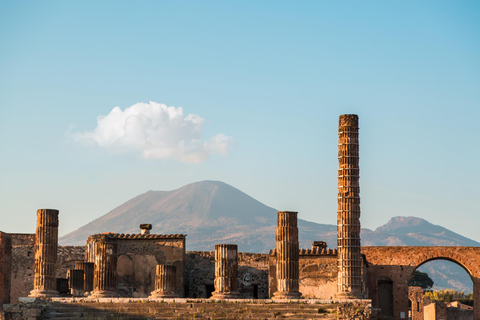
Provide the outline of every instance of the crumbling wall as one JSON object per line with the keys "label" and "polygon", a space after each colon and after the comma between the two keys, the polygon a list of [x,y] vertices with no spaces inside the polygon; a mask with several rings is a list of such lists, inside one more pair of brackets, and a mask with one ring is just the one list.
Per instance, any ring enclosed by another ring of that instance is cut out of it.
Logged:
{"label": "crumbling wall", "polygon": [[[302,298],[316,298],[325,299],[334,298],[337,291],[337,258],[336,251],[333,251],[329,254],[310,254],[312,253],[302,254],[305,250],[303,248],[299,256],[299,279],[300,281],[299,290],[302,294]],[[273,293],[277,291],[276,264],[276,257],[273,250],[269,257],[269,296],[272,297]]]}
{"label": "crumbling wall", "polygon": [[10,235],[6,233],[0,232],[0,306],[6,303],[10,302],[11,281],[10,276],[11,268],[12,260],[11,262],[12,248],[12,244]]}
{"label": "crumbling wall", "polygon": [[[238,252],[238,271],[239,291],[242,297],[263,299],[268,298],[268,254],[244,253]],[[215,275],[215,259],[213,251],[194,251],[186,253],[186,293],[189,298],[208,298],[213,290]]]}
{"label": "crumbling wall", "polygon": [[[13,303],[17,303],[19,297],[27,297],[33,288],[34,274],[34,247],[33,243],[28,245],[16,245],[12,247],[12,259],[11,278],[10,301]],[[85,250],[85,246],[59,246],[58,249],[56,278],[65,278],[66,272],[69,268],[73,268],[74,261],[83,260]],[[31,243],[30,241],[25,243]]]}

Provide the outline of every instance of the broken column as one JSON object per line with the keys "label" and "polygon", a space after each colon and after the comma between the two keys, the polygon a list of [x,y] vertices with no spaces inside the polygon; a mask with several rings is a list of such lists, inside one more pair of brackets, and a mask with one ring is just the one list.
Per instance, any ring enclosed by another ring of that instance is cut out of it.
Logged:
{"label": "broken column", "polygon": [[240,298],[238,288],[238,270],[237,245],[233,244],[217,244],[215,247],[215,282],[214,280],[215,290],[212,294],[212,299],[225,299]]}
{"label": "broken column", "polygon": [[339,117],[339,130],[338,157],[339,161],[338,178],[338,213],[337,217],[338,277],[337,296],[340,298],[360,298],[362,295],[362,262],[360,250],[360,198],[359,175],[359,159],[358,116],[353,114],[346,114]]}
{"label": "broken column", "polygon": [[84,275],[84,292],[87,293],[92,291],[93,289],[94,269],[94,263],[90,262],[76,262],[74,268],[78,270],[82,270]]}
{"label": "broken column", "polygon": [[297,299],[301,297],[301,293],[299,291],[299,247],[297,221],[297,212],[283,211],[277,212],[276,245],[276,264],[277,290],[273,295],[272,299]]}
{"label": "broken column", "polygon": [[69,286],[70,292],[73,297],[80,297],[84,296],[84,274],[83,270],[74,269],[70,269],[67,271],[67,275]]}
{"label": "broken column", "polygon": [[96,251],[95,255],[94,278],[94,288],[91,297],[114,297],[119,295],[116,292],[116,280],[117,274],[116,270],[117,264],[117,243],[111,240],[105,235],[103,235],[98,238],[95,245]]}
{"label": "broken column", "polygon": [[155,291],[152,292],[150,298],[174,298],[178,297],[176,290],[176,267],[169,265],[156,265],[155,286]]}
{"label": "broken column", "polygon": [[28,296],[38,298],[58,296],[58,292],[56,289],[56,279],[55,275],[56,271],[58,236],[58,219],[59,211],[52,209],[41,209],[37,211],[37,222],[35,240],[34,288]]}

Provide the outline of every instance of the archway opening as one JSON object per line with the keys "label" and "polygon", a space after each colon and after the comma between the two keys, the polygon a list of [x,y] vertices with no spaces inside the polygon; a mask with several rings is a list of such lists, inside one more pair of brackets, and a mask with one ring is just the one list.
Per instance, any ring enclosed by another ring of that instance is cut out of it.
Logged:
{"label": "archway opening", "polygon": [[410,278],[409,285],[410,314],[409,318],[413,320],[417,320],[452,317],[462,315],[462,317],[469,316],[473,317],[473,284],[472,277],[464,267],[454,261],[442,258],[424,262],[414,270]]}

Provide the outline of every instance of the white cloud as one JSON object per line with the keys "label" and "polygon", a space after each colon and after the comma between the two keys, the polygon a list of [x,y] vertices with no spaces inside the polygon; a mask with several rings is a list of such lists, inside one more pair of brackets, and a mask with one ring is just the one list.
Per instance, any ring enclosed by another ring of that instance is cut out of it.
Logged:
{"label": "white cloud", "polygon": [[198,163],[203,161],[211,154],[217,154],[226,155],[236,147],[235,138],[219,133],[207,141],[203,140],[202,128],[205,121],[200,115],[190,114],[184,116],[183,108],[170,107],[154,102],[149,103],[138,103],[127,108],[123,111],[118,107],[113,108],[107,116],[97,116],[97,126],[93,131],[77,132],[72,134],[73,140],[89,145],[97,145],[113,152],[123,152],[134,151],[141,152],[143,157],[158,159],[173,159],[183,162],[189,162]]}

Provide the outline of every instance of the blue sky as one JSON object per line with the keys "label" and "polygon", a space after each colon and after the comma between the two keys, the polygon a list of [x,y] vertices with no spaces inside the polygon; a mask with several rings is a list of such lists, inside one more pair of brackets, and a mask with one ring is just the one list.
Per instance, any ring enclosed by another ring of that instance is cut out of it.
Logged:
{"label": "blue sky", "polygon": [[[375,229],[394,216],[418,216],[479,241],[478,228],[480,221],[480,159],[478,124],[480,116],[480,2],[476,1],[373,1],[365,2],[301,1],[168,1],[80,1],[0,2],[0,167],[0,204],[3,232],[35,232],[35,211],[40,208],[59,208],[63,235],[100,216],[133,197],[149,190],[171,190],[199,180],[222,180],[276,209],[299,211],[300,218],[322,223],[336,224],[338,115],[351,112],[360,116],[362,226]],[[153,156],[145,157],[145,150],[132,143],[151,129],[162,127],[157,123],[146,128],[136,123],[129,143],[110,142],[101,146],[91,137],[97,127],[97,117],[109,115],[116,106],[122,112],[138,103],[151,102],[184,109],[183,120],[161,132],[173,140],[167,153],[157,143]],[[202,140],[195,161],[186,161],[178,141],[197,141]],[[185,124],[188,113],[202,118],[203,125]],[[228,138],[228,148],[215,142],[217,135]],[[197,134],[182,131],[185,126]],[[179,129],[170,135],[169,128]]]}

